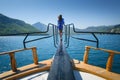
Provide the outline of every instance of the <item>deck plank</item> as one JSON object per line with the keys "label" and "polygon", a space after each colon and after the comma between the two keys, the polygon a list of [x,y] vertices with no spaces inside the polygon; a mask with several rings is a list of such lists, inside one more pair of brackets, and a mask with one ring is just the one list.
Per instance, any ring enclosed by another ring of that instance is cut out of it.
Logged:
{"label": "deck plank", "polygon": [[114,73],[106,70],[106,69],[95,66],[88,64],[85,63],[81,61],[79,63],[79,61],[74,59],[73,61],[74,61],[75,68],[73,69],[86,72],[99,76],[104,78],[108,80],[119,80],[120,78],[120,74]]}
{"label": "deck plank", "polygon": [[11,80],[18,79],[22,77],[26,77],[25,76],[39,72],[49,70],[51,66],[52,59],[48,59],[50,60],[45,60],[38,63],[38,65],[32,64],[18,68],[18,71],[16,72],[11,71],[5,72],[1,74],[0,75],[0,80]]}

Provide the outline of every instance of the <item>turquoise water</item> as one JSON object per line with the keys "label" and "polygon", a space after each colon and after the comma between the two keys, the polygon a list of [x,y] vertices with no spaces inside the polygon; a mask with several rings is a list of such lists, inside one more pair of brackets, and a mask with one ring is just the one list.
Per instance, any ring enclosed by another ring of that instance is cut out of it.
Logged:
{"label": "turquoise water", "polygon": [[[53,40],[52,36],[51,38],[35,41],[36,42],[27,43],[27,47],[37,46],[37,51],[39,59],[39,61],[48,59],[52,57],[55,53],[56,52],[56,48],[54,46]],[[71,57],[79,60],[83,60],[84,49],[86,45],[92,46],[96,46],[96,44],[91,42],[81,41],[75,40],[77,39],[70,38],[70,44],[68,48],[67,47],[67,51]],[[18,49],[23,48],[23,44],[22,42],[25,36],[6,36],[4,37],[0,37],[0,52],[3,52]],[[110,49],[118,51],[120,51],[120,35],[97,35],[98,38],[99,36],[100,43],[100,47],[103,48]],[[108,53],[101,51],[90,50],[89,58],[89,62],[87,63],[98,66],[105,68],[106,62],[108,57]],[[27,50],[29,51],[17,52],[15,55],[17,63],[17,67],[20,67],[29,64],[33,63],[32,54],[31,50]],[[0,73],[2,73],[11,69],[10,64],[10,60],[8,55],[4,55],[0,56]],[[112,71],[115,72],[120,73],[120,55],[115,55],[114,58],[113,66]],[[75,35],[73,36],[84,38],[91,39],[95,39],[90,35]],[[37,38],[40,36],[31,36],[27,38],[29,39],[28,40]]]}

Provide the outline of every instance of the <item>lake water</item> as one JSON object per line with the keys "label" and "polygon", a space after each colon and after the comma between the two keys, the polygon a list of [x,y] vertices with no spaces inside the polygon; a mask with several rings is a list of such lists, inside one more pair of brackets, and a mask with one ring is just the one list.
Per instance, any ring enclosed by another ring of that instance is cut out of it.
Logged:
{"label": "lake water", "polygon": [[[55,54],[56,50],[55,46],[54,48],[53,37],[41,40],[39,40],[34,42],[28,43],[25,45],[28,47],[36,46],[37,47],[37,51],[39,59],[39,61],[45,60],[50,58]],[[67,49],[68,54],[73,58],[80,60],[83,60],[84,50],[86,45],[92,46],[96,46],[96,43],[91,42],[81,41],[71,38],[70,39],[70,44],[68,48]],[[22,42],[25,36],[4,36],[0,37],[0,52],[3,52],[12,50],[19,49],[23,48],[23,44]],[[120,51],[120,35],[97,35],[100,41],[100,45],[99,46],[100,48],[104,48],[113,50]],[[94,65],[99,66],[105,68],[106,62],[108,57],[108,53],[106,53],[102,51],[90,50],[89,59],[88,63]],[[20,67],[29,64],[33,63],[32,54],[31,50],[27,50],[29,51],[17,52],[15,55],[17,63],[17,67]],[[10,59],[8,55],[4,55],[0,56],[0,73],[2,73],[11,69],[10,64]],[[116,55],[115,54],[114,59],[112,70],[114,72],[120,73],[120,55]],[[91,39],[95,39],[90,35],[75,35],[73,36],[84,38]],[[38,38],[40,36],[29,36],[27,40]]]}

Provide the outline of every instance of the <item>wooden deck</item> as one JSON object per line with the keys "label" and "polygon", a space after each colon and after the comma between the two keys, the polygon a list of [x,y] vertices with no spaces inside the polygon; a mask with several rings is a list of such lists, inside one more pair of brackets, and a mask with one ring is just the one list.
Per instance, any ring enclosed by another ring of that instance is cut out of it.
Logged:
{"label": "wooden deck", "polygon": [[22,67],[18,68],[18,71],[16,72],[11,71],[13,70],[6,72],[5,72],[1,74],[0,75],[0,80],[14,80],[27,76],[35,73],[49,70],[51,66],[51,63],[52,59],[48,59],[50,60],[45,60],[38,63],[38,65],[34,64],[32,64]]}
{"label": "wooden deck", "polygon": [[74,59],[73,62],[74,60],[74,65],[75,65],[74,69],[77,70],[85,72],[96,75],[103,78],[107,80],[120,80],[120,74],[114,73],[106,70],[106,69],[95,66],[89,64],[83,63],[85,62],[79,61]]}

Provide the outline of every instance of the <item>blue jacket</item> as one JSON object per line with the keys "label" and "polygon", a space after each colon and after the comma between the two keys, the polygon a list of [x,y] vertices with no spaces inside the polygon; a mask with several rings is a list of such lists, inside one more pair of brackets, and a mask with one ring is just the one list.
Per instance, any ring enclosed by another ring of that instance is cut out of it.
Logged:
{"label": "blue jacket", "polygon": [[58,19],[58,26],[59,30],[62,30],[63,28],[64,23],[64,19],[63,18],[60,22]]}

